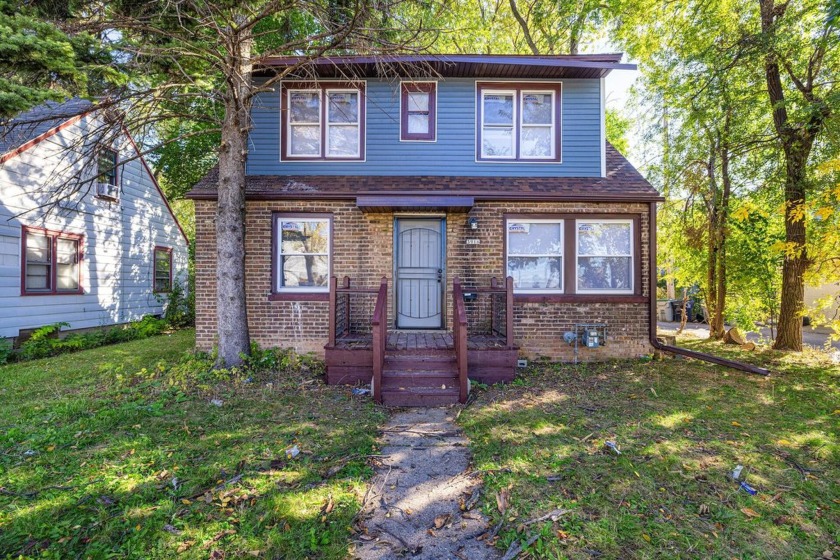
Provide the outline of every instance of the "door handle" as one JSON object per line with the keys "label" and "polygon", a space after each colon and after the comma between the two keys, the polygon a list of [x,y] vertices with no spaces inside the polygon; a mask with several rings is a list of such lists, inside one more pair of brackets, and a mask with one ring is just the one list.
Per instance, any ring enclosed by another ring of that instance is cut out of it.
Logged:
{"label": "door handle", "polygon": [[442,269],[437,269],[437,279],[438,283],[441,283],[442,281]]}

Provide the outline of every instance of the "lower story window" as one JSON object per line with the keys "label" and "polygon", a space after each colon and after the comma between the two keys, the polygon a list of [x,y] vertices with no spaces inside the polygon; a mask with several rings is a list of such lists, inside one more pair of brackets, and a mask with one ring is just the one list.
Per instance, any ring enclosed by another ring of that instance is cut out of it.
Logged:
{"label": "lower story window", "polygon": [[277,250],[275,265],[276,276],[275,281],[275,291],[325,292],[329,290],[330,262],[330,245],[331,225],[329,217],[322,216],[290,215],[275,215],[275,246]]}
{"label": "lower story window", "polygon": [[23,294],[64,294],[79,293],[81,288],[80,277],[81,239],[80,235],[49,231],[25,227],[23,231],[24,255]]}
{"label": "lower story window", "polygon": [[606,293],[629,294],[633,293],[634,262],[633,245],[633,222],[629,220],[578,220],[576,225],[577,239],[577,293]]}
{"label": "lower story window", "polygon": [[163,293],[170,292],[172,288],[172,249],[165,247],[156,247],[154,251],[154,291]]}
{"label": "lower story window", "polygon": [[521,292],[558,292],[563,290],[563,220],[507,220],[507,275],[514,278],[514,287]]}

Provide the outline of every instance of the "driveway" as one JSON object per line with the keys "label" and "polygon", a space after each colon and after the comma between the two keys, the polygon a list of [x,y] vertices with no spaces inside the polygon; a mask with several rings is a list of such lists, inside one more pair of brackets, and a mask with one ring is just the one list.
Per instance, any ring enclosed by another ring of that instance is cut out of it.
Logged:
{"label": "driveway", "polygon": [[[809,327],[803,327],[803,344],[819,349],[824,349],[829,336],[827,333],[814,330]],[[746,334],[748,340],[758,343],[760,342],[767,343],[771,342],[771,334],[770,329],[765,327],[760,329],[760,331],[751,331]],[[708,326],[703,323],[686,323],[685,332],[701,338],[708,338]],[[679,327],[679,323],[675,322],[657,322],[658,329],[662,331],[676,331]],[[833,341],[831,345],[835,350],[840,350],[840,341]]]}

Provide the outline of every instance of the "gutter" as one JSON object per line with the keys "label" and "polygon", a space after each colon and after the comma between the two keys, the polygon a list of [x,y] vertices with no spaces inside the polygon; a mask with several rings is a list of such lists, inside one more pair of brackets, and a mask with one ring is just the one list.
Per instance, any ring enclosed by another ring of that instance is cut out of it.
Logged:
{"label": "gutter", "polygon": [[754,374],[765,376],[769,376],[771,372],[767,369],[737,361],[661,343],[657,338],[656,333],[657,320],[655,298],[657,278],[656,255],[657,250],[656,243],[656,202],[651,202],[649,214],[650,226],[649,270],[650,280],[650,302],[649,335],[650,343],[655,349],[696,359]]}

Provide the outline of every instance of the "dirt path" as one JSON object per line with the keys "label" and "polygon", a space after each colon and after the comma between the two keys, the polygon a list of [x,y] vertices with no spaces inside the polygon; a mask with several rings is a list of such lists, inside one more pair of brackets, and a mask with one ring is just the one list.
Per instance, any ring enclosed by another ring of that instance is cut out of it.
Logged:
{"label": "dirt path", "polygon": [[480,482],[469,469],[471,459],[466,439],[454,423],[454,410],[442,408],[426,408],[397,413],[392,416],[382,431],[381,463],[377,466],[359,523],[368,533],[356,540],[356,548],[351,555],[364,560],[375,560],[405,557],[423,559],[495,559],[501,556],[496,550],[476,538],[488,531],[488,521],[477,508],[462,512],[461,504],[477,501]]}

